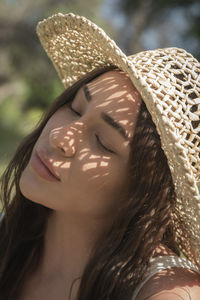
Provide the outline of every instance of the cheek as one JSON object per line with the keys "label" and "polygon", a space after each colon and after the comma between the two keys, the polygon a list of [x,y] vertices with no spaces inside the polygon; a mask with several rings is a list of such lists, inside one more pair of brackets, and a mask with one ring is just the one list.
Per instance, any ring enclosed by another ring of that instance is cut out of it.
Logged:
{"label": "cheek", "polygon": [[103,213],[104,214],[108,213],[112,210],[119,198],[124,185],[126,173],[125,167],[117,163],[113,164],[108,162],[106,165],[102,163],[104,161],[102,160],[98,162],[96,161],[88,163],[83,163],[75,168],[73,170],[70,175],[70,179],[67,184],[73,196],[74,201],[80,200],[83,205],[83,209],[88,209],[93,210],[93,212]]}
{"label": "cheek", "polygon": [[67,170],[63,171],[63,180],[69,184],[78,185],[84,186],[88,188],[88,184],[91,188],[95,187],[96,190],[101,189],[104,185],[111,189],[120,187],[122,180],[126,173],[126,170],[124,164],[119,162],[121,161],[117,158],[113,158],[104,156],[98,156],[86,154],[85,157],[80,157],[83,159],[76,158],[76,160],[72,162],[71,167]]}

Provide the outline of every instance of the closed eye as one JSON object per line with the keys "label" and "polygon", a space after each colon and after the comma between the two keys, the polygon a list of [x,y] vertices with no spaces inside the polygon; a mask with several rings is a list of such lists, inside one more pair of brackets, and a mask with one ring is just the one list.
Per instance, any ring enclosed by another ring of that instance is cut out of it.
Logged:
{"label": "closed eye", "polygon": [[[101,148],[103,148],[103,150],[105,150],[111,153],[116,154],[114,151],[106,147],[101,141],[98,135],[96,133],[95,135],[96,139]],[[73,109],[72,107],[72,103],[69,103],[69,106],[68,106],[73,113],[81,117],[81,114]]]}
{"label": "closed eye", "polygon": [[105,150],[111,153],[115,154],[115,152],[105,146],[104,146],[99,137],[96,133],[95,135],[97,140],[101,147]]}

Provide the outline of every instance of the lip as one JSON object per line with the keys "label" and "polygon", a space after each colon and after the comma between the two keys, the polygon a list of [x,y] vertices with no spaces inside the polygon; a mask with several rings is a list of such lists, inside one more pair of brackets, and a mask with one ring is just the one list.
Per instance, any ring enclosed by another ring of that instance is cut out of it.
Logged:
{"label": "lip", "polygon": [[32,168],[40,177],[48,181],[61,181],[60,179],[55,172],[52,165],[49,163],[48,158],[47,158],[39,152],[37,151],[35,151],[32,156],[30,162],[30,164]]}

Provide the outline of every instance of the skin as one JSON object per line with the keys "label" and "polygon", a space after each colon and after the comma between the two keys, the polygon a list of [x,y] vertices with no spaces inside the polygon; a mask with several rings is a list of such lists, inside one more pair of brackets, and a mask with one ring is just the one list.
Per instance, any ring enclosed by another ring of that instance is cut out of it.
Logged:
{"label": "skin", "polygon": [[[135,125],[141,102],[141,97],[128,77],[123,72],[115,71],[110,71],[99,76],[87,85],[92,97],[91,102],[87,102],[82,89],[79,90],[74,99],[72,106],[80,115],[74,114],[66,104],[58,110],[47,123],[34,147],[32,155],[36,151],[48,157],[48,161],[61,181],[52,182],[46,181],[37,174],[29,162],[20,179],[20,190],[30,200],[51,208],[53,212],[49,218],[46,231],[44,253],[41,264],[33,276],[27,281],[21,299],[45,299],[64,299],[69,293],[69,289],[73,280],[81,275],[88,260],[92,248],[102,236],[110,226],[120,206],[120,194],[122,193],[127,174],[128,160],[130,149],[129,143],[134,133]],[[103,121],[100,115],[104,111],[122,125],[128,137],[127,141],[114,129]],[[103,144],[115,153],[105,150],[98,142],[95,136],[97,132]]]}
{"label": "skin", "polygon": [[[68,299],[72,282],[76,279],[70,300],[75,300],[81,276],[90,256],[93,247],[108,229],[120,208],[120,195],[123,191],[124,184],[126,180],[128,161],[130,151],[129,142],[132,138],[142,98],[128,77],[123,72],[115,71],[109,71],[90,82],[87,86],[92,96],[92,100],[88,103],[84,95],[83,89],[78,90],[71,107],[81,115],[76,114],[66,105],[61,108],[51,117],[34,147],[32,155],[37,151],[48,158],[49,163],[60,180],[52,182],[47,181],[36,172],[29,163],[24,171],[20,180],[20,190],[29,199],[52,209],[52,213],[48,220],[45,236],[44,252],[40,264],[36,271],[27,278],[20,296],[20,300],[55,300]],[[138,295],[137,300],[149,299],[153,300],[178,299],[188,299],[188,290],[192,300],[197,300],[200,292],[199,276],[192,271],[174,268],[172,274],[167,271],[162,271],[148,281]],[[104,122],[101,118],[101,112],[106,112],[124,127],[128,140],[124,140],[119,133]],[[162,245],[156,250],[155,255],[174,255],[169,249]],[[111,153],[103,148],[96,139],[95,134],[99,135],[101,142],[115,153]],[[187,295],[184,295],[184,289],[187,285]]]}
{"label": "skin", "polygon": [[[20,183],[20,187],[23,194],[31,200],[37,202],[55,210],[66,214],[70,217],[82,217],[92,219],[109,219],[116,210],[116,199],[123,187],[127,169],[127,164],[130,148],[128,144],[133,135],[135,124],[141,101],[141,97],[125,74],[115,71],[111,71],[102,75],[88,84],[93,100],[88,104],[81,88],[73,101],[72,108],[82,115],[77,115],[68,108],[67,105],[58,110],[51,118],[45,127],[34,148],[33,152],[36,150],[45,155],[57,174],[61,180],[60,182],[50,183],[40,178],[34,171],[29,163],[22,176]],[[126,142],[121,135],[103,121],[100,116],[100,112],[106,112],[123,126],[130,140]],[[95,135],[97,133],[103,144],[117,153],[114,154],[110,153],[102,148],[97,141]]]}

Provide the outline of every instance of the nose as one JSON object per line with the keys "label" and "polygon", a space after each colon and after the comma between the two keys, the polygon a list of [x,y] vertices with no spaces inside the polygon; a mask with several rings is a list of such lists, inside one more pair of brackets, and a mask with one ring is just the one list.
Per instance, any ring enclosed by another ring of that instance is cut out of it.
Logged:
{"label": "nose", "polygon": [[74,125],[72,130],[71,126],[66,126],[54,129],[53,129],[50,131],[49,138],[50,145],[55,149],[63,156],[67,157],[71,157],[74,156],[76,151],[75,146],[76,131],[78,131],[78,130]]}

